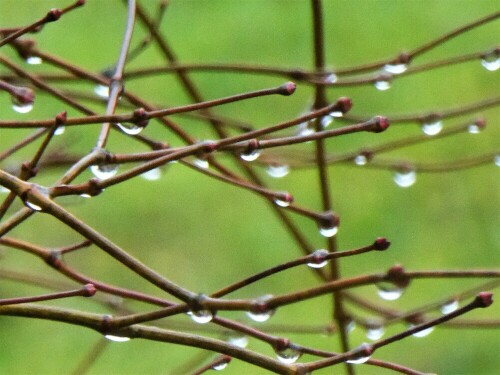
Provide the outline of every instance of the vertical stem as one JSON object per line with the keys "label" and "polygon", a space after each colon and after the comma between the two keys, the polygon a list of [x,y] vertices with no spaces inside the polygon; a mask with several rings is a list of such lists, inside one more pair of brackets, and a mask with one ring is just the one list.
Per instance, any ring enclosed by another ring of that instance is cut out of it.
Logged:
{"label": "vertical stem", "polygon": [[[320,72],[324,70],[325,62],[323,17],[321,0],[312,0],[313,33],[314,61],[316,71]],[[318,167],[323,210],[328,211],[332,210],[332,205],[328,180],[328,171],[325,159],[325,142],[322,138],[316,141],[316,162]],[[333,292],[333,317],[337,324],[340,337],[342,350],[345,352],[349,351],[349,344],[346,330],[347,320],[343,307],[341,292]],[[313,108],[317,109],[325,106],[327,102],[325,88],[322,84],[315,87],[315,95]],[[340,278],[340,271],[337,258],[330,260],[331,280],[336,280]],[[336,236],[327,239],[329,252],[335,252],[337,249]],[[322,131],[321,119],[315,119],[315,131]],[[346,369],[348,374],[353,375],[354,371],[352,364],[346,363]]]}

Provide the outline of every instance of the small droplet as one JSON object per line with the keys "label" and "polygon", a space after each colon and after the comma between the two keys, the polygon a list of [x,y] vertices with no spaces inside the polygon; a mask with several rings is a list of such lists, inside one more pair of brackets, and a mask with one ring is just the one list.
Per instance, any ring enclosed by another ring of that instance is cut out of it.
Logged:
{"label": "small droplet", "polygon": [[91,195],[89,194],[84,193],[79,195],[81,196],[79,197],[87,198],[91,198]]}
{"label": "small droplet", "polygon": [[381,80],[377,80],[374,85],[377,90],[381,91],[385,91],[391,88],[391,84],[390,80],[380,79]]}
{"label": "small droplet", "polygon": [[34,203],[27,200],[25,200],[24,203],[26,206],[27,207],[35,211],[42,211],[42,207]]}
{"label": "small droplet", "polygon": [[261,152],[259,150],[255,150],[249,153],[244,153],[240,154],[240,158],[245,161],[249,162],[254,161],[260,156]]}
{"label": "small droplet", "polygon": [[385,329],[383,325],[382,324],[378,324],[378,325],[373,324],[367,329],[366,334],[367,338],[373,341],[379,340],[384,334],[385,333]]}
{"label": "small droplet", "polygon": [[[32,201],[30,201],[30,196],[28,193],[27,196],[24,200],[23,198],[23,204],[24,202],[25,206],[35,211],[42,211],[42,207],[38,204]],[[41,194],[47,197],[49,197],[49,192],[47,188],[37,185],[33,184],[33,187],[36,188],[36,191]]]}
{"label": "small droplet", "polygon": [[90,168],[91,172],[93,173],[95,177],[101,180],[104,180],[112,177],[117,173],[118,169],[118,165],[112,164],[101,164],[99,165],[92,165]]}
{"label": "small droplet", "polygon": [[109,96],[109,88],[108,86],[100,85],[100,84],[94,87],[94,93],[98,96],[102,98],[108,98]]}
{"label": "small droplet", "polygon": [[226,361],[222,362],[216,365],[212,366],[212,369],[216,371],[221,371],[225,369],[228,365],[228,362],[224,362]]}
{"label": "small droplet", "polygon": [[328,264],[328,260],[324,257],[330,253],[327,250],[323,249],[319,249],[315,251],[312,254],[317,261],[313,262],[307,263],[307,266],[318,269],[323,267]]}
{"label": "small droplet", "polygon": [[325,237],[332,237],[336,235],[338,231],[338,226],[334,226],[332,227],[320,227],[319,230],[320,234]]}
{"label": "small droplet", "polygon": [[300,357],[302,353],[298,350],[294,348],[289,346],[289,347],[281,351],[277,351],[276,354],[277,359],[281,362],[285,364],[291,364],[296,362]]}
{"label": "small droplet", "polygon": [[308,136],[314,134],[315,132],[312,122],[311,123],[307,122],[299,125],[298,135],[301,136]]}
{"label": "small droplet", "polygon": [[443,125],[442,127],[442,122],[438,119],[437,121],[425,123],[422,124],[422,129],[423,133],[429,136],[433,136],[438,134],[441,132]]}
{"label": "small droplet", "polygon": [[366,156],[362,154],[358,154],[354,159],[354,163],[359,166],[363,166],[367,164],[368,160]]}
{"label": "small droplet", "polygon": [[456,300],[451,300],[441,306],[441,313],[445,315],[450,313],[458,309],[459,305],[459,302]]}
{"label": "small droplet", "polygon": [[124,124],[120,123],[116,123],[117,126],[125,133],[129,135],[136,135],[140,133],[141,133],[144,128],[133,123],[126,123]]}
{"label": "small droplet", "polygon": [[388,73],[393,74],[399,74],[403,73],[408,69],[408,65],[406,64],[387,64],[384,66],[384,70]]}
{"label": "small droplet", "polygon": [[326,76],[325,81],[327,83],[333,83],[337,82],[338,78],[336,74],[332,73],[331,73]]}
{"label": "small droplet", "polygon": [[235,346],[242,348],[246,348],[248,344],[248,339],[246,336],[243,336],[239,337],[233,337],[228,340],[229,343]]}
{"label": "small droplet", "polygon": [[496,166],[500,167],[500,155],[496,155],[494,159],[494,162]]}
{"label": "small droplet", "polygon": [[279,206],[282,207],[287,207],[289,206],[291,202],[283,200],[278,199],[274,199],[274,203]]}
{"label": "small droplet", "polygon": [[17,103],[13,102],[12,106],[13,110],[17,112],[22,114],[29,113],[33,108],[33,104],[31,103],[25,104]]}
{"label": "small droplet", "polygon": [[470,124],[467,129],[470,134],[477,134],[481,132],[481,127],[480,127],[476,124]]}
{"label": "small droplet", "polygon": [[65,127],[63,126],[59,126],[59,128],[58,126],[54,132],[54,135],[61,135],[65,133]]}
{"label": "small droplet", "polygon": [[1,194],[10,193],[10,190],[4,187],[5,186],[0,186],[0,192]]}
{"label": "small droplet", "polygon": [[39,65],[43,63],[43,59],[37,56],[28,56],[30,57],[26,58],[26,63],[32,65]]}
{"label": "small droplet", "polygon": [[500,67],[500,56],[494,49],[493,51],[483,56],[482,60],[481,61],[482,66],[489,71],[495,71],[499,69]]}
{"label": "small droplet", "polygon": [[111,341],[118,342],[125,342],[130,341],[130,339],[129,337],[119,336],[109,335],[105,335],[105,338]]}
{"label": "small droplet", "polygon": [[286,165],[285,165],[272,164],[268,166],[267,171],[266,171],[268,175],[274,178],[282,178],[289,174],[290,170],[288,166]]}
{"label": "small droplet", "polygon": [[155,168],[141,174],[141,177],[149,181],[155,181],[160,179],[161,177],[161,172],[160,168]]}
{"label": "small droplet", "polygon": [[405,170],[399,171],[394,174],[394,182],[399,186],[405,188],[412,186],[416,181],[417,176],[415,171],[410,169],[411,170]]}
{"label": "small droplet", "polygon": [[208,169],[209,167],[209,162],[207,160],[198,158],[194,158],[193,163],[198,167],[204,169]]}
{"label": "small droplet", "polygon": [[389,301],[391,301],[399,299],[402,295],[404,291],[404,289],[399,287],[396,285],[392,283],[384,282],[382,282],[377,284],[378,294],[382,299]]}
{"label": "small droplet", "polygon": [[[359,355],[354,357],[346,361],[347,363],[356,364],[361,364],[365,363],[370,359],[370,355],[367,355],[361,354]],[[370,348],[369,344],[363,343],[356,349],[359,349],[361,351],[367,351],[371,352],[373,350],[368,350],[366,349]]]}
{"label": "small droplet", "polygon": [[188,314],[194,322],[201,324],[205,324],[209,322],[213,319],[213,315],[211,311],[207,310],[200,310],[198,311],[189,311]]}
{"label": "small droplet", "polygon": [[[273,314],[275,313],[275,309],[269,309],[266,311],[261,311],[257,312],[251,311],[247,311],[246,313],[249,318],[256,322],[264,322],[270,319]],[[258,298],[257,301],[261,301],[265,303],[268,299],[272,298],[272,295],[268,294]]]}
{"label": "small droplet", "polygon": [[428,336],[434,329],[434,327],[429,327],[429,328],[419,331],[413,334],[414,337],[422,338]]}
{"label": "small droplet", "polygon": [[346,333],[350,333],[354,331],[355,330],[357,326],[355,321],[351,319],[350,319],[345,326],[345,329]]}
{"label": "small droplet", "polygon": [[323,129],[326,128],[331,125],[334,119],[335,118],[331,115],[327,115],[327,116],[322,117],[320,121],[321,122],[321,126]]}

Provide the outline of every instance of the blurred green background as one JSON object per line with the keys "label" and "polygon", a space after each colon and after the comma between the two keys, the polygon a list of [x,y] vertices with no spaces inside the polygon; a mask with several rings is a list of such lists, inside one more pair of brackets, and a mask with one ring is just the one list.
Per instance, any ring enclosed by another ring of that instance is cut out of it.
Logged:
{"label": "blurred green background", "polygon": [[[173,281],[193,291],[209,293],[241,278],[300,256],[300,251],[262,198],[241,189],[233,188],[177,164],[164,168],[161,180],[151,182],[138,178],[109,189],[91,200],[60,198],[60,203],[119,245]],[[416,185],[404,190],[394,185],[390,171],[348,166],[330,167],[330,180],[334,206],[343,221],[337,238],[341,250],[365,245],[382,235],[393,241],[389,252],[364,255],[341,262],[342,276],[384,271],[397,262],[412,270],[476,268],[497,268],[500,264],[500,179],[499,168],[491,164],[458,172],[419,175]],[[260,0],[170,1],[161,29],[181,62],[238,62],[312,68],[311,10],[308,1],[264,1]],[[456,27],[498,10],[498,1],[395,1],[325,1],[325,33],[327,62],[330,67],[340,68],[387,58],[416,47]],[[352,113],[366,116],[414,113],[458,107],[498,95],[498,72],[485,71],[479,60],[395,80],[391,89],[382,93],[370,86],[329,89],[329,100],[348,95],[354,102]],[[100,338],[94,331],[64,324],[0,316],[0,374],[72,374]],[[113,64],[118,56],[127,12],[121,1],[93,1],[32,35],[40,48],[96,72]],[[378,350],[373,357],[407,365],[421,371],[443,374],[494,374],[500,367],[498,330],[449,329],[439,327],[428,338],[410,338]],[[87,374],[168,374],[201,351],[137,339],[126,343],[110,343]],[[463,134],[394,152],[393,158],[426,162],[450,161],[500,149],[499,108],[480,111],[488,121],[487,129],[478,135]],[[217,108],[216,112],[260,127],[296,117],[308,109],[312,101],[312,88],[301,84],[293,96],[256,99]],[[91,248],[66,256],[67,262],[90,276],[125,287],[161,295],[159,291],[140,280],[98,249]],[[284,78],[243,74],[198,72],[190,75],[207,100],[281,84]],[[450,281],[415,281],[398,302],[376,301],[388,307],[410,309],[479,284],[480,280]],[[498,21],[461,36],[417,59],[415,64],[493,48],[498,42]],[[44,214],[38,214],[9,234],[49,247],[64,246],[81,240],[75,233]],[[290,191],[300,206],[321,209],[317,171],[300,169],[279,180],[270,179],[262,166],[257,171],[273,189]],[[190,102],[172,74],[126,81],[126,89],[164,107]],[[332,310],[327,296],[280,309],[268,324],[327,325]],[[44,15],[51,7],[65,7],[70,1],[1,0],[0,5],[0,27],[25,25]],[[234,297],[253,297],[268,293],[279,294],[317,284],[316,278],[307,268],[298,268],[234,293]],[[421,133],[418,124],[396,125],[383,134],[359,134],[327,141],[329,152],[351,149]],[[0,93],[1,119],[49,118],[63,110],[76,117],[78,113],[38,91],[34,110],[27,116],[11,112],[9,96]],[[93,148],[99,132],[99,125],[70,128],[52,144],[51,149],[84,154]],[[55,280],[64,279],[35,257],[2,247],[1,268],[42,275]],[[297,343],[329,350],[339,350],[337,336],[283,334]],[[47,290],[2,279],[0,297],[41,294]],[[179,117],[175,120],[197,139],[214,138],[206,123]],[[119,153],[143,150],[137,143],[114,131],[108,150]],[[150,46],[129,68],[156,66],[164,63],[156,47]],[[308,239],[317,248],[327,246],[312,222],[293,215],[293,219],[304,229]],[[180,141],[153,121],[143,134],[177,145]],[[93,301],[65,301],[52,304],[101,312],[109,311]],[[228,375],[265,373],[235,359],[225,371]],[[2,150],[32,131],[1,130],[0,144]],[[474,311],[469,318],[500,318],[498,303],[485,311]],[[6,169],[26,159],[35,151],[31,146],[1,166]],[[50,185],[64,170],[42,172],[35,182]],[[367,340],[360,326],[350,334],[353,347]],[[356,366],[358,374],[381,374],[387,372],[370,366]],[[358,294],[378,301],[374,286],[357,289]],[[445,127],[475,119],[477,114],[443,121]],[[249,347],[272,356],[271,348],[250,339]],[[139,24],[134,31],[134,44],[145,38],[145,31]],[[151,15],[156,14],[156,1],[142,1]],[[44,64],[27,68],[32,72],[55,71]],[[0,52],[23,64],[11,49],[4,46]],[[92,94],[93,85],[79,84],[78,88]],[[405,328],[398,324],[387,331],[392,334]],[[226,316],[245,320],[244,314],[220,314]],[[133,309],[148,309],[142,305],[125,304]],[[174,320],[190,325],[188,317]],[[91,178],[89,171],[78,180]],[[333,373],[331,368],[316,373]]]}

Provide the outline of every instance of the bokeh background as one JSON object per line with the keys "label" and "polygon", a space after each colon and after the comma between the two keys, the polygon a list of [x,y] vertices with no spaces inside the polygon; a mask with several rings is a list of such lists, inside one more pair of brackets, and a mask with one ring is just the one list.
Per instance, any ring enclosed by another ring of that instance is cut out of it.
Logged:
{"label": "bokeh background", "polygon": [[[108,189],[93,199],[63,198],[60,203],[138,258],[173,281],[195,291],[208,293],[250,274],[300,256],[300,252],[263,199],[251,193],[217,182],[178,163],[162,169],[162,178],[154,182],[139,178]],[[412,270],[476,268],[497,268],[500,264],[500,170],[493,163],[460,172],[418,175],[417,184],[405,190],[394,185],[391,171],[344,165],[330,168],[330,182],[334,206],[343,221],[337,238],[340,249],[364,246],[380,235],[392,240],[391,250],[343,260],[340,266],[344,277],[384,271],[397,262]],[[311,8],[308,1],[171,0],[161,28],[181,62],[240,62],[304,68],[312,68]],[[348,1],[325,1],[325,39],[328,66],[339,68],[389,58],[499,9],[495,0]],[[498,95],[499,75],[485,70],[477,60],[395,80],[391,89],[380,93],[371,86],[329,89],[328,98],[333,101],[340,96],[349,96],[354,102],[352,113],[365,116],[416,113],[453,108]],[[101,338],[97,333],[74,325],[0,316],[0,374],[71,374]],[[40,48],[96,72],[112,65],[118,56],[127,12],[121,1],[92,1],[33,35]],[[374,357],[396,362],[424,371],[442,374],[493,374],[500,368],[498,331],[439,328],[425,338],[412,337],[379,350]],[[196,349],[140,340],[109,344],[87,374],[169,374],[201,351]],[[395,159],[428,162],[450,161],[500,149],[499,108],[479,112],[489,121],[486,130],[478,135],[464,134],[407,148],[389,155]],[[259,127],[296,117],[311,107],[313,89],[301,84],[293,96],[256,99],[218,108],[215,113],[239,119]],[[104,253],[93,247],[66,256],[67,262],[87,274],[118,285],[160,295],[159,291],[126,270]],[[285,78],[244,74],[198,72],[190,75],[206,99],[282,84]],[[374,287],[359,288],[356,293],[392,308],[413,308],[479,284],[480,280],[452,281],[415,281],[398,302],[379,301]],[[314,169],[296,169],[283,179],[270,179],[262,165],[257,171],[273,189],[290,191],[298,204],[319,210],[321,206],[317,173]],[[9,235],[52,248],[75,243],[81,238],[48,216],[37,214]],[[461,36],[417,59],[414,64],[492,48],[498,43],[499,27],[498,21]],[[126,89],[164,107],[190,103],[175,77],[167,74],[126,81]],[[280,309],[267,324],[326,325],[332,312],[328,296]],[[4,0],[0,2],[0,27],[25,25],[44,15],[51,7],[65,7],[70,1]],[[275,276],[236,293],[233,297],[254,297],[268,293],[279,294],[317,284],[314,274],[304,267]],[[329,152],[347,150],[421,133],[418,124],[394,125],[386,133],[352,135],[327,141]],[[38,91],[34,111],[22,117],[11,110],[9,96],[0,93],[1,119],[46,119],[66,109],[70,117],[80,114]],[[81,156],[92,149],[99,133],[99,125],[69,128],[50,148]],[[65,280],[35,257],[2,247],[0,267],[59,280]],[[284,334],[295,342],[328,350],[339,350],[337,336]],[[47,289],[2,279],[0,287],[1,297],[40,294]],[[214,138],[206,123],[179,116],[174,119],[199,140]],[[153,45],[129,65],[129,69],[165,64],[162,56]],[[114,131],[107,149],[121,153],[143,150],[137,143]],[[310,242],[319,248],[326,246],[313,222],[292,216],[305,231]],[[108,308],[92,301],[68,300],[51,304],[108,313]],[[153,121],[143,133],[178,146],[179,140]],[[0,149],[4,149],[31,131],[0,130]],[[265,372],[236,360],[224,371],[228,374],[255,374]],[[34,182],[50,185],[65,169],[45,170]],[[500,318],[500,309],[495,305],[485,311],[474,311],[469,318]],[[30,156],[36,148],[29,147],[1,167],[10,169]],[[350,334],[353,346],[368,340],[360,326]],[[251,339],[248,347],[273,356],[272,349]],[[385,371],[371,366],[357,366],[358,374],[380,374]],[[445,127],[475,119],[476,114],[443,121]],[[139,24],[134,31],[135,44],[147,34]],[[22,64],[10,47],[3,47],[1,53]],[[46,64],[27,68],[33,72],[55,71]],[[156,11],[155,0],[142,1],[152,16]],[[94,85],[81,83],[76,88],[91,94]],[[196,330],[187,317],[173,319]],[[404,329],[403,324],[389,327],[387,335]],[[244,314],[226,313],[220,315],[246,320]],[[145,311],[145,306],[126,302],[127,307]],[[79,178],[82,182],[91,177],[90,171]],[[91,104],[96,111],[103,112],[103,107]],[[301,148],[309,153],[312,144]]]}

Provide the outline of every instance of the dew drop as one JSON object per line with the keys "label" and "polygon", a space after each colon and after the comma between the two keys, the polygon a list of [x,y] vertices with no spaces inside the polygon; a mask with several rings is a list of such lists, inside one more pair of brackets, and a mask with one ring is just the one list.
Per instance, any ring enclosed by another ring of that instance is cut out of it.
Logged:
{"label": "dew drop", "polygon": [[216,365],[212,366],[212,369],[216,371],[221,371],[228,367],[228,362],[224,362],[226,361],[222,362]]}
{"label": "dew drop", "polygon": [[476,124],[470,124],[467,129],[470,134],[477,134],[481,132],[481,128]]}
{"label": "dew drop", "polygon": [[266,171],[269,176],[275,178],[282,178],[289,174],[290,170],[288,166],[286,165],[273,164],[269,165]]}
{"label": "dew drop", "polygon": [[423,133],[429,136],[433,136],[438,134],[441,132],[443,125],[442,127],[442,122],[438,119],[437,121],[425,123],[422,124],[422,129]]}
{"label": "dew drop", "polygon": [[130,341],[130,339],[129,337],[119,336],[109,335],[105,335],[105,338],[111,341],[118,342],[125,342]]}
{"label": "dew drop", "polygon": [[112,164],[101,164],[99,165],[92,165],[90,168],[91,172],[93,173],[95,177],[101,180],[104,180],[112,177],[117,173],[118,169],[118,165]]}
{"label": "dew drop", "polygon": [[10,190],[4,187],[5,186],[0,186],[0,194],[10,193]]}
{"label": "dew drop", "polygon": [[345,329],[346,333],[350,333],[354,331],[356,328],[356,322],[354,320],[350,319],[347,323],[345,327]]}
{"label": "dew drop", "polygon": [[496,155],[494,159],[494,162],[496,166],[500,167],[500,155]]}
{"label": "dew drop", "polygon": [[361,364],[365,363],[370,359],[370,355],[367,355],[364,353],[369,352],[371,353],[373,351],[368,343],[363,343],[356,349],[359,350],[364,354],[361,354],[350,359],[346,361],[347,363],[356,364]]}
{"label": "dew drop", "polygon": [[[275,312],[275,309],[269,309],[265,311],[254,312],[256,311],[247,311],[246,313],[249,318],[256,322],[264,322],[270,319]],[[261,302],[265,303],[268,299],[272,298],[272,295],[268,294],[257,298],[257,302]]]}
{"label": "dew drop", "polygon": [[65,129],[66,130],[64,126],[59,126],[59,128],[58,126],[54,132],[54,135],[61,135],[65,133]]}
{"label": "dew drop", "polygon": [[204,169],[208,169],[209,167],[209,162],[207,160],[198,158],[194,158],[193,163],[198,167]]}
{"label": "dew drop", "polygon": [[323,249],[319,249],[315,251],[311,254],[314,256],[314,262],[307,263],[307,266],[317,269],[321,268],[328,264],[328,260],[324,258],[330,253],[327,250]]}
{"label": "dew drop", "polygon": [[434,327],[429,327],[429,328],[416,332],[412,335],[415,337],[422,338],[428,336],[434,329]]}
{"label": "dew drop", "polygon": [[37,56],[28,56],[30,57],[26,58],[26,63],[32,65],[39,65],[43,63],[43,59]]}
{"label": "dew drop", "polygon": [[277,205],[281,207],[288,207],[290,204],[290,202],[288,201],[277,199],[276,200],[275,198],[274,203]]}
{"label": "dew drop", "polygon": [[396,300],[400,298],[402,295],[404,291],[404,289],[399,287],[392,283],[384,282],[382,282],[377,284],[378,293],[379,297],[385,300],[390,301]]}
{"label": "dew drop", "polygon": [[277,359],[281,362],[285,364],[291,364],[296,362],[300,357],[302,353],[296,349],[292,347],[289,347],[281,351],[277,351],[276,354]]}
{"label": "dew drop", "polygon": [[108,98],[109,96],[109,87],[104,85],[100,85],[100,84],[94,87],[94,93],[98,96],[102,98]]}
{"label": "dew drop", "polygon": [[[326,128],[331,125],[334,119],[333,115],[330,114],[330,115],[325,116],[321,118],[320,123],[321,121],[321,126],[323,129]],[[335,113],[337,113],[336,111]]]}
{"label": "dew drop", "polygon": [[388,73],[393,74],[399,74],[403,73],[408,69],[408,65],[406,64],[387,64],[384,66],[384,70]]}
{"label": "dew drop", "polygon": [[298,134],[300,136],[307,136],[311,135],[315,133],[312,123],[307,122],[299,125],[299,129]]}
{"label": "dew drop", "polygon": [[326,76],[325,81],[327,83],[333,83],[337,82],[338,78],[337,74],[331,73]]}
{"label": "dew drop", "polygon": [[325,237],[332,237],[336,235],[338,231],[338,226],[334,226],[332,227],[320,227],[319,230],[320,234]]}
{"label": "dew drop", "polygon": [[211,311],[207,310],[200,310],[198,311],[189,311],[188,313],[193,321],[199,324],[204,324],[208,323],[213,319],[213,315]]}
{"label": "dew drop", "polygon": [[373,341],[379,340],[384,334],[385,332],[385,328],[381,324],[379,325],[373,325],[368,328],[366,332],[366,334],[367,338]]}
{"label": "dew drop", "polygon": [[242,348],[246,348],[248,344],[248,338],[245,336],[242,336],[238,337],[233,337],[228,340],[229,343],[235,346]]}
{"label": "dew drop", "polygon": [[366,156],[362,154],[358,154],[354,159],[354,163],[359,166],[363,166],[367,164],[368,160]]}
{"label": "dew drop", "polygon": [[160,168],[155,168],[141,174],[141,177],[149,181],[155,181],[160,179],[161,177],[161,172]]}
{"label": "dew drop", "polygon": [[140,133],[141,133],[144,128],[133,123],[126,123],[124,124],[120,123],[116,123],[117,126],[125,133],[129,135],[136,135]]}
{"label": "dew drop", "polygon": [[385,91],[391,88],[391,83],[389,80],[385,80],[381,79],[382,80],[377,80],[374,85],[377,90],[381,91]]}
{"label": "dew drop", "polygon": [[415,171],[410,169],[411,170],[405,170],[399,171],[394,174],[394,182],[400,187],[406,188],[412,186],[416,181],[417,176]]}
{"label": "dew drop", "polygon": [[240,158],[245,161],[249,162],[254,161],[260,156],[261,152],[259,150],[255,150],[249,153],[244,153],[240,154]]}
{"label": "dew drop", "polygon": [[500,67],[500,57],[496,51],[495,50],[483,56],[482,60],[481,61],[482,66],[489,71],[495,71],[499,69]]}
{"label": "dew drop", "polygon": [[28,113],[33,109],[33,105],[32,103],[24,104],[13,102],[12,106],[13,110],[19,113],[23,114]]}
{"label": "dew drop", "polygon": [[42,211],[42,207],[34,203],[27,200],[24,201],[25,206],[35,211]]}
{"label": "dew drop", "polygon": [[453,312],[458,309],[459,305],[459,302],[456,300],[451,300],[441,306],[441,313],[445,315],[450,313]]}
{"label": "dew drop", "polygon": [[86,193],[82,193],[81,195],[80,193],[80,197],[85,198],[91,198],[91,195]]}

